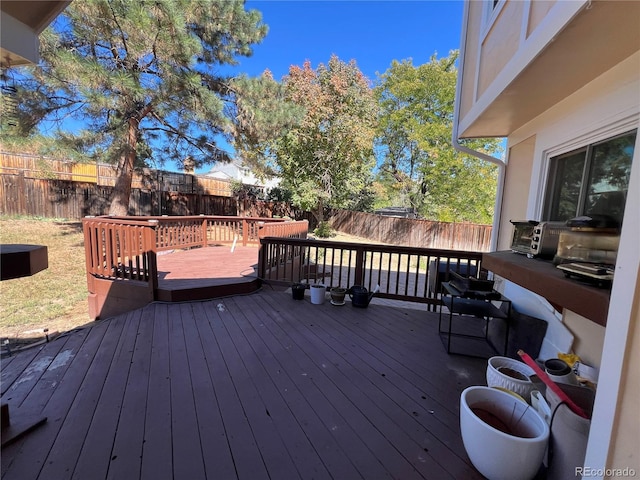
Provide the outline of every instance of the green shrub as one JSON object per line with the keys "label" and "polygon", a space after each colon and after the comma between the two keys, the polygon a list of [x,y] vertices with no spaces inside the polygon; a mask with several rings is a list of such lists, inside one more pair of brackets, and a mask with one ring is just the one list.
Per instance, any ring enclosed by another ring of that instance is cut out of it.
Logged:
{"label": "green shrub", "polygon": [[333,231],[328,221],[322,221],[322,223],[321,221],[315,230],[314,228],[314,233],[317,237],[322,238],[328,238],[332,236],[333,236]]}

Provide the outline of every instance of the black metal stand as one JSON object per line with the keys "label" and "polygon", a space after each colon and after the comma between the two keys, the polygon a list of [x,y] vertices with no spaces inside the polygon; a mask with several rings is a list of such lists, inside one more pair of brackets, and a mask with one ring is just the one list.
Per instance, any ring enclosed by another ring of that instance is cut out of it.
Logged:
{"label": "black metal stand", "polygon": [[[489,357],[495,355],[506,355],[508,346],[510,320],[511,316],[511,301],[497,292],[463,292],[457,289],[449,282],[442,282],[442,296],[439,315],[439,333],[447,353],[481,357]],[[491,324],[498,321],[506,323],[504,343],[502,350],[497,349],[490,337]],[[452,339],[464,339],[465,351],[452,351]],[[493,302],[498,302],[505,305],[505,309],[498,308]],[[442,313],[445,306],[449,314]],[[454,318],[458,328],[454,329]]]}

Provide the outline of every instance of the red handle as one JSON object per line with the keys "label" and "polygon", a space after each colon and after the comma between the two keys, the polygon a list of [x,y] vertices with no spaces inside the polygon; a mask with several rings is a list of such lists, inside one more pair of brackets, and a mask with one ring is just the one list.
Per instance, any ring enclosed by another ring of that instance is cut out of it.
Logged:
{"label": "red handle", "polygon": [[566,403],[573,412],[585,419],[589,419],[589,416],[584,411],[584,410],[571,400],[569,396],[552,380],[548,376],[528,354],[522,350],[518,350],[518,354],[526,364],[530,366],[542,381],[559,397],[562,402]]}

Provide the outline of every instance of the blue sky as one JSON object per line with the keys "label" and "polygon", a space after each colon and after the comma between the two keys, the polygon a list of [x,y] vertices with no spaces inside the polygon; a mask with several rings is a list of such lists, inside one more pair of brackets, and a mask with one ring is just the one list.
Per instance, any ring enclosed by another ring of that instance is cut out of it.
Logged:
{"label": "blue sky", "polygon": [[[255,46],[252,58],[241,57],[235,70],[253,76],[258,75],[268,68],[278,81],[287,73],[291,65],[301,65],[309,59],[314,69],[321,63],[327,63],[331,55],[335,54],[343,61],[355,60],[361,71],[373,82],[390,67],[392,60],[412,59],[414,66],[426,63],[435,52],[438,57],[448,56],[450,50],[459,49],[462,19],[463,3],[458,0],[429,1],[425,0],[401,1],[364,0],[354,1],[333,0],[317,1],[289,0],[248,0],[244,8],[259,10],[270,31],[261,44]],[[210,171],[211,165],[197,171],[203,173]]]}
{"label": "blue sky", "polygon": [[343,61],[355,59],[361,71],[373,81],[377,72],[382,73],[390,66],[391,61],[412,58],[415,65],[426,63],[436,51],[439,56],[447,56],[450,50],[459,48],[463,6],[461,1],[420,1],[311,1],[291,0],[251,1],[246,3],[245,9],[256,9],[262,12],[263,20],[269,27],[269,32],[263,42],[254,48],[254,55],[250,58],[242,58],[239,69],[251,75],[257,75],[269,67],[277,80],[287,73],[290,65],[302,65],[305,60],[310,60],[314,68],[320,63],[326,63],[334,53]]}

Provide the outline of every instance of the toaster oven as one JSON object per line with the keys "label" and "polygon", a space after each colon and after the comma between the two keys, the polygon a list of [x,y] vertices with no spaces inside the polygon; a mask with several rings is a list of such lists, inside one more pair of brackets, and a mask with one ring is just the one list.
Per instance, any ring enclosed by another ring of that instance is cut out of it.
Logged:
{"label": "toaster oven", "polygon": [[531,258],[535,257],[546,258],[553,258],[557,251],[560,235],[562,232],[569,231],[570,227],[564,222],[559,222],[545,221],[541,222],[533,221],[510,221],[514,226],[511,248],[513,252],[524,254]]}

